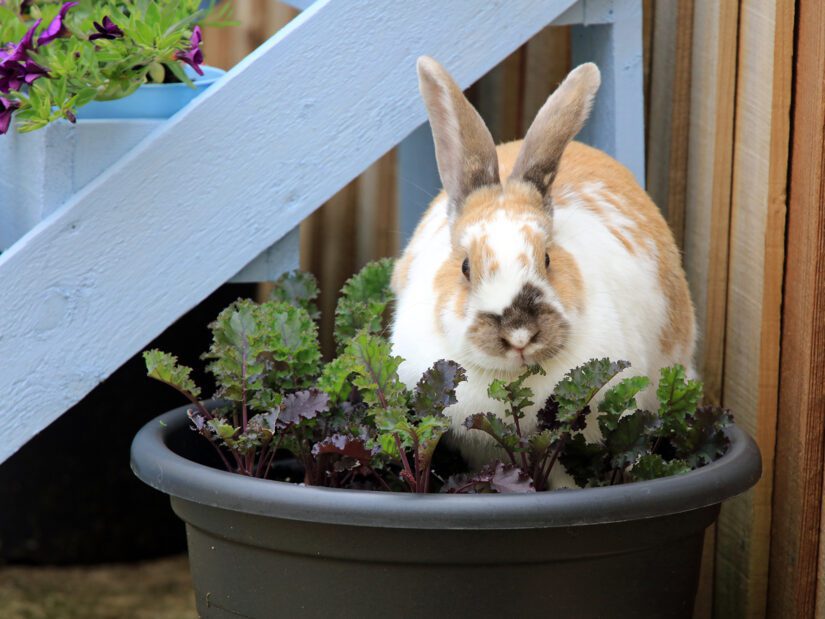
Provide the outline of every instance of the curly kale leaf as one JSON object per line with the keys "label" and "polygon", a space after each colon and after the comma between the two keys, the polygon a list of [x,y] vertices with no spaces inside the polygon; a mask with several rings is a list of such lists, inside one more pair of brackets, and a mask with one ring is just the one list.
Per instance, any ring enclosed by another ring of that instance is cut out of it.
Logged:
{"label": "curly kale leaf", "polygon": [[597,392],[601,389],[620,372],[630,366],[630,362],[622,361],[611,362],[607,357],[600,359],[593,359],[569,371],[555,387],[553,395],[558,404],[558,418],[564,423],[571,423],[583,408],[588,405]]}
{"label": "curly kale leaf", "polygon": [[671,437],[671,443],[675,449],[677,458],[683,459],[689,465],[694,468],[706,465],[724,455],[729,446],[729,440],[723,430],[733,423],[733,418],[729,411],[715,406],[701,406],[695,412],[687,417],[687,431],[683,434]]}
{"label": "curly kale leaf", "polygon": [[608,453],[603,445],[596,443],[588,444],[582,434],[576,434],[568,440],[559,458],[562,464],[580,487],[597,486],[602,485],[607,474],[610,470]]}
{"label": "curly kale leaf", "polygon": [[521,419],[524,415],[524,409],[534,404],[532,400],[534,393],[531,388],[524,386],[524,382],[531,376],[539,374],[545,376],[545,370],[536,364],[527,368],[516,380],[509,382],[495,378],[488,387],[488,396],[492,399],[508,404],[507,414],[515,419]]}
{"label": "curly kale leaf", "polygon": [[176,356],[154,349],[143,351],[143,356],[147,370],[147,375],[152,378],[171,386],[179,391],[192,401],[196,401],[200,396],[201,392],[199,388],[190,377],[192,371],[190,367],[179,364]]}
{"label": "curly kale leaf", "polygon": [[363,330],[349,341],[344,353],[344,363],[348,363],[354,376],[353,383],[358,389],[364,402],[369,406],[382,409],[399,408],[406,410],[407,400],[406,390],[397,373],[402,359],[393,355],[388,340]]}
{"label": "curly kale leaf", "polygon": [[604,442],[610,456],[611,466],[615,468],[623,468],[637,461],[640,456],[650,453],[653,433],[662,423],[657,415],[648,411],[636,410],[635,412],[621,417],[618,421],[615,428],[606,435]]}
{"label": "curly kale leaf", "polygon": [[484,467],[476,474],[461,474],[450,476],[440,491],[447,493],[473,494],[478,493],[531,493],[536,492],[533,481],[527,473],[515,466],[498,461]]}
{"label": "curly kale leaf", "polygon": [[353,360],[345,355],[342,355],[325,364],[318,379],[317,384],[318,388],[328,394],[332,403],[337,403],[346,401],[349,397],[353,389],[352,381],[353,367]]}
{"label": "curly kale leaf", "polygon": [[694,380],[687,380],[684,366],[678,365],[661,369],[657,397],[660,403],[659,412],[663,423],[662,430],[663,436],[671,438],[685,435],[688,431],[689,416],[695,412],[698,405],[702,398],[703,387],[701,382]]}
{"label": "curly kale leaf", "polygon": [[250,300],[242,300],[229,304],[210,325],[213,335],[212,345],[203,358],[211,360],[207,368],[215,377],[219,385],[218,396],[238,402],[247,401],[251,407],[260,410],[269,410],[280,402],[281,392],[310,386],[320,366],[320,351],[317,340],[317,328],[305,310],[283,302],[271,301],[259,305]]}
{"label": "curly kale leaf", "polygon": [[533,493],[536,491],[532,480],[529,475],[519,468],[511,465],[506,465],[498,461],[495,466],[490,484],[492,489],[499,493]]}
{"label": "curly kale leaf", "polygon": [[650,378],[643,376],[634,376],[620,381],[606,391],[598,407],[600,413],[599,420],[599,426],[603,436],[615,430],[620,418],[625,411],[637,409],[636,395],[650,385]]}
{"label": "curly kale leaf", "polygon": [[682,460],[676,459],[666,462],[660,454],[644,454],[635,463],[630,471],[631,477],[637,481],[642,481],[682,474],[689,472],[692,468],[688,463]]}
{"label": "curly kale leaf", "polygon": [[393,264],[392,259],[382,259],[368,264],[346,282],[342,289],[335,313],[334,336],[339,348],[345,348],[349,339],[364,330],[371,334],[381,334],[384,329],[384,318],[387,308],[394,297],[390,287]]}
{"label": "curly kale leaf", "polygon": [[296,270],[281,275],[274,283],[274,287],[269,300],[287,303],[305,310],[312,319],[317,321],[321,315],[315,302],[319,294],[317,281],[313,275],[309,273]]}
{"label": "curly kale leaf", "polygon": [[521,440],[516,431],[515,427],[511,424],[501,419],[491,412],[485,413],[478,413],[468,416],[463,423],[464,427],[470,430],[479,430],[491,436],[505,451],[514,463],[514,454],[522,448]]}
{"label": "curly kale leaf", "polygon": [[372,461],[378,450],[373,448],[368,448],[363,437],[340,434],[334,434],[313,445],[312,454],[316,457],[327,454],[340,456],[333,465],[333,470],[337,472],[354,469],[371,465]]}
{"label": "curly kale leaf", "polygon": [[458,364],[452,361],[438,360],[430,369],[426,370],[416,385],[412,403],[412,408],[416,416],[420,418],[430,415],[442,416],[444,409],[456,403],[456,389],[458,385],[466,380],[466,371]]}
{"label": "curly kale leaf", "polygon": [[329,396],[325,393],[316,389],[309,389],[288,394],[283,397],[278,422],[280,426],[287,426],[299,423],[303,420],[315,418],[319,414],[327,411],[329,407]]}

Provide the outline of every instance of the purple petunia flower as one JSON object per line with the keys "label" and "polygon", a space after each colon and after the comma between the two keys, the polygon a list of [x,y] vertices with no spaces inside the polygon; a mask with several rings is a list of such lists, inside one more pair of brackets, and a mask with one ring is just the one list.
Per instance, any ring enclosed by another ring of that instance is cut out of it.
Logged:
{"label": "purple petunia flower", "polygon": [[17,101],[13,101],[0,97],[0,135],[5,134],[8,130],[10,125],[13,112],[19,107],[19,103]]}
{"label": "purple petunia flower", "polygon": [[196,25],[193,29],[192,35],[190,39],[190,47],[186,52],[182,51],[176,51],[175,58],[184,62],[194,69],[200,76],[205,75],[200,66],[203,62],[203,54],[199,44],[202,42],[202,35],[200,27]]}
{"label": "purple petunia flower", "polygon": [[4,57],[0,60],[0,64],[8,62],[20,62],[26,60],[28,52],[34,48],[33,41],[34,32],[40,24],[42,20],[38,19],[22,38],[16,45],[9,43],[6,47],[6,52],[3,53]]}
{"label": "purple petunia flower", "polygon": [[22,62],[12,62],[7,59],[0,62],[0,93],[7,93],[13,90],[20,90],[24,83],[29,85],[41,77],[46,76],[49,71],[28,57]]}
{"label": "purple petunia flower", "polygon": [[93,22],[93,26],[97,32],[90,35],[88,39],[92,41],[99,39],[113,40],[124,36],[123,32],[108,16],[104,16],[101,25],[97,22]]}
{"label": "purple petunia flower", "polygon": [[40,35],[37,42],[39,46],[47,45],[57,38],[66,33],[66,29],[63,23],[67,13],[72,8],[80,3],[72,1],[64,3],[61,8],[58,14],[44,31]]}

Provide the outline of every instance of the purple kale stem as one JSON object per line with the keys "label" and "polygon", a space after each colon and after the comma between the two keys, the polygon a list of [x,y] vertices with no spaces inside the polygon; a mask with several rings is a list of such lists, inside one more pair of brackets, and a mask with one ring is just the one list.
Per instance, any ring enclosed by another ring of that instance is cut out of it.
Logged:
{"label": "purple kale stem", "polygon": [[388,491],[393,491],[390,487],[382,477],[371,467],[368,468],[370,472],[384,488]]}
{"label": "purple kale stem", "polygon": [[413,464],[415,473],[416,487],[416,492],[421,491],[422,481],[421,477],[422,475],[422,471],[419,453],[419,447],[418,436],[414,433],[412,434],[413,444]]}
{"label": "purple kale stem", "polygon": [[480,482],[475,478],[473,479],[467,483],[457,488],[454,492],[455,493],[462,493],[467,489],[468,489],[474,486]]}
{"label": "purple kale stem", "polygon": [[193,403],[204,416],[209,420],[213,419],[214,417],[208,409],[196,398],[189,392],[172,383],[159,379],[155,379],[173,388]]}
{"label": "purple kale stem", "polygon": [[263,477],[265,478],[270,470],[275,457],[277,451],[280,447],[281,442],[283,437],[279,434],[278,440],[274,447],[272,448],[266,465],[263,472]]}
{"label": "purple kale stem", "polygon": [[244,345],[242,351],[242,374],[241,378],[242,394],[242,432],[246,432],[247,422],[247,404],[246,385],[247,363],[246,336],[245,338],[245,333],[243,334],[244,340]]}
{"label": "purple kale stem", "polygon": [[[511,411],[514,422],[516,433],[519,439],[519,443],[523,442],[522,441],[522,434],[520,426],[518,414],[516,410],[511,406]],[[522,464],[522,470],[526,472],[529,470],[526,453],[522,450],[520,453],[520,457]],[[516,461],[513,461],[514,466]]]}
{"label": "purple kale stem", "polygon": [[270,443],[266,443],[268,444],[264,444],[260,451],[257,455],[258,460],[255,469],[255,477],[261,477],[261,472],[263,464],[268,454]]}
{"label": "purple kale stem", "polygon": [[542,475],[541,479],[546,479],[549,475],[565,444],[569,435],[566,432],[560,439],[558,445],[554,450],[547,466],[546,470],[542,471]]}
{"label": "purple kale stem", "polygon": [[206,437],[209,441],[215,448],[218,454],[221,458],[228,472],[232,472],[232,468],[228,460],[220,448],[221,447],[210,438]]}
{"label": "purple kale stem", "polygon": [[393,433],[393,437],[401,458],[404,469],[408,476],[405,480],[413,492],[416,492],[416,478],[411,469],[405,450],[403,449],[401,441],[397,433]]}

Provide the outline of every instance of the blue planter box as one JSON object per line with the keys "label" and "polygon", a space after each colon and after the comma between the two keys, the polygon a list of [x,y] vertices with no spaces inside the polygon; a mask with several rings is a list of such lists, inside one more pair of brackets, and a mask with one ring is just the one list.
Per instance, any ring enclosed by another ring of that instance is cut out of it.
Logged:
{"label": "blue planter box", "polygon": [[93,101],[79,110],[78,119],[168,119],[202,93],[226,72],[213,67],[203,66],[204,76],[199,76],[187,67],[187,75],[195,82],[195,89],[182,83],[160,84],[146,84],[137,89],[133,94],[125,98],[109,101]]}

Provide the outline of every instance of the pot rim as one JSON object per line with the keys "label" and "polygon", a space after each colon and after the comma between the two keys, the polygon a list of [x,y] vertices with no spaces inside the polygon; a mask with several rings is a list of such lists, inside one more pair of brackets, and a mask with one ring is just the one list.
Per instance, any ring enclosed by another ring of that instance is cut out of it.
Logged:
{"label": "pot rim", "polygon": [[599,488],[574,489],[524,494],[484,494],[468,495],[392,493],[388,492],[309,487],[291,483],[247,477],[200,464],[180,456],[167,446],[170,436],[187,428],[187,405],[163,414],[144,425],[135,437],[131,447],[131,466],[135,475],[150,486],[177,498],[221,509],[262,516],[317,523],[392,528],[437,529],[512,529],[577,526],[614,523],[672,515],[716,505],[751,488],[761,477],[761,460],[759,450],[752,438],[735,425],[726,430],[732,443],[726,454],[711,464],[682,475]]}

